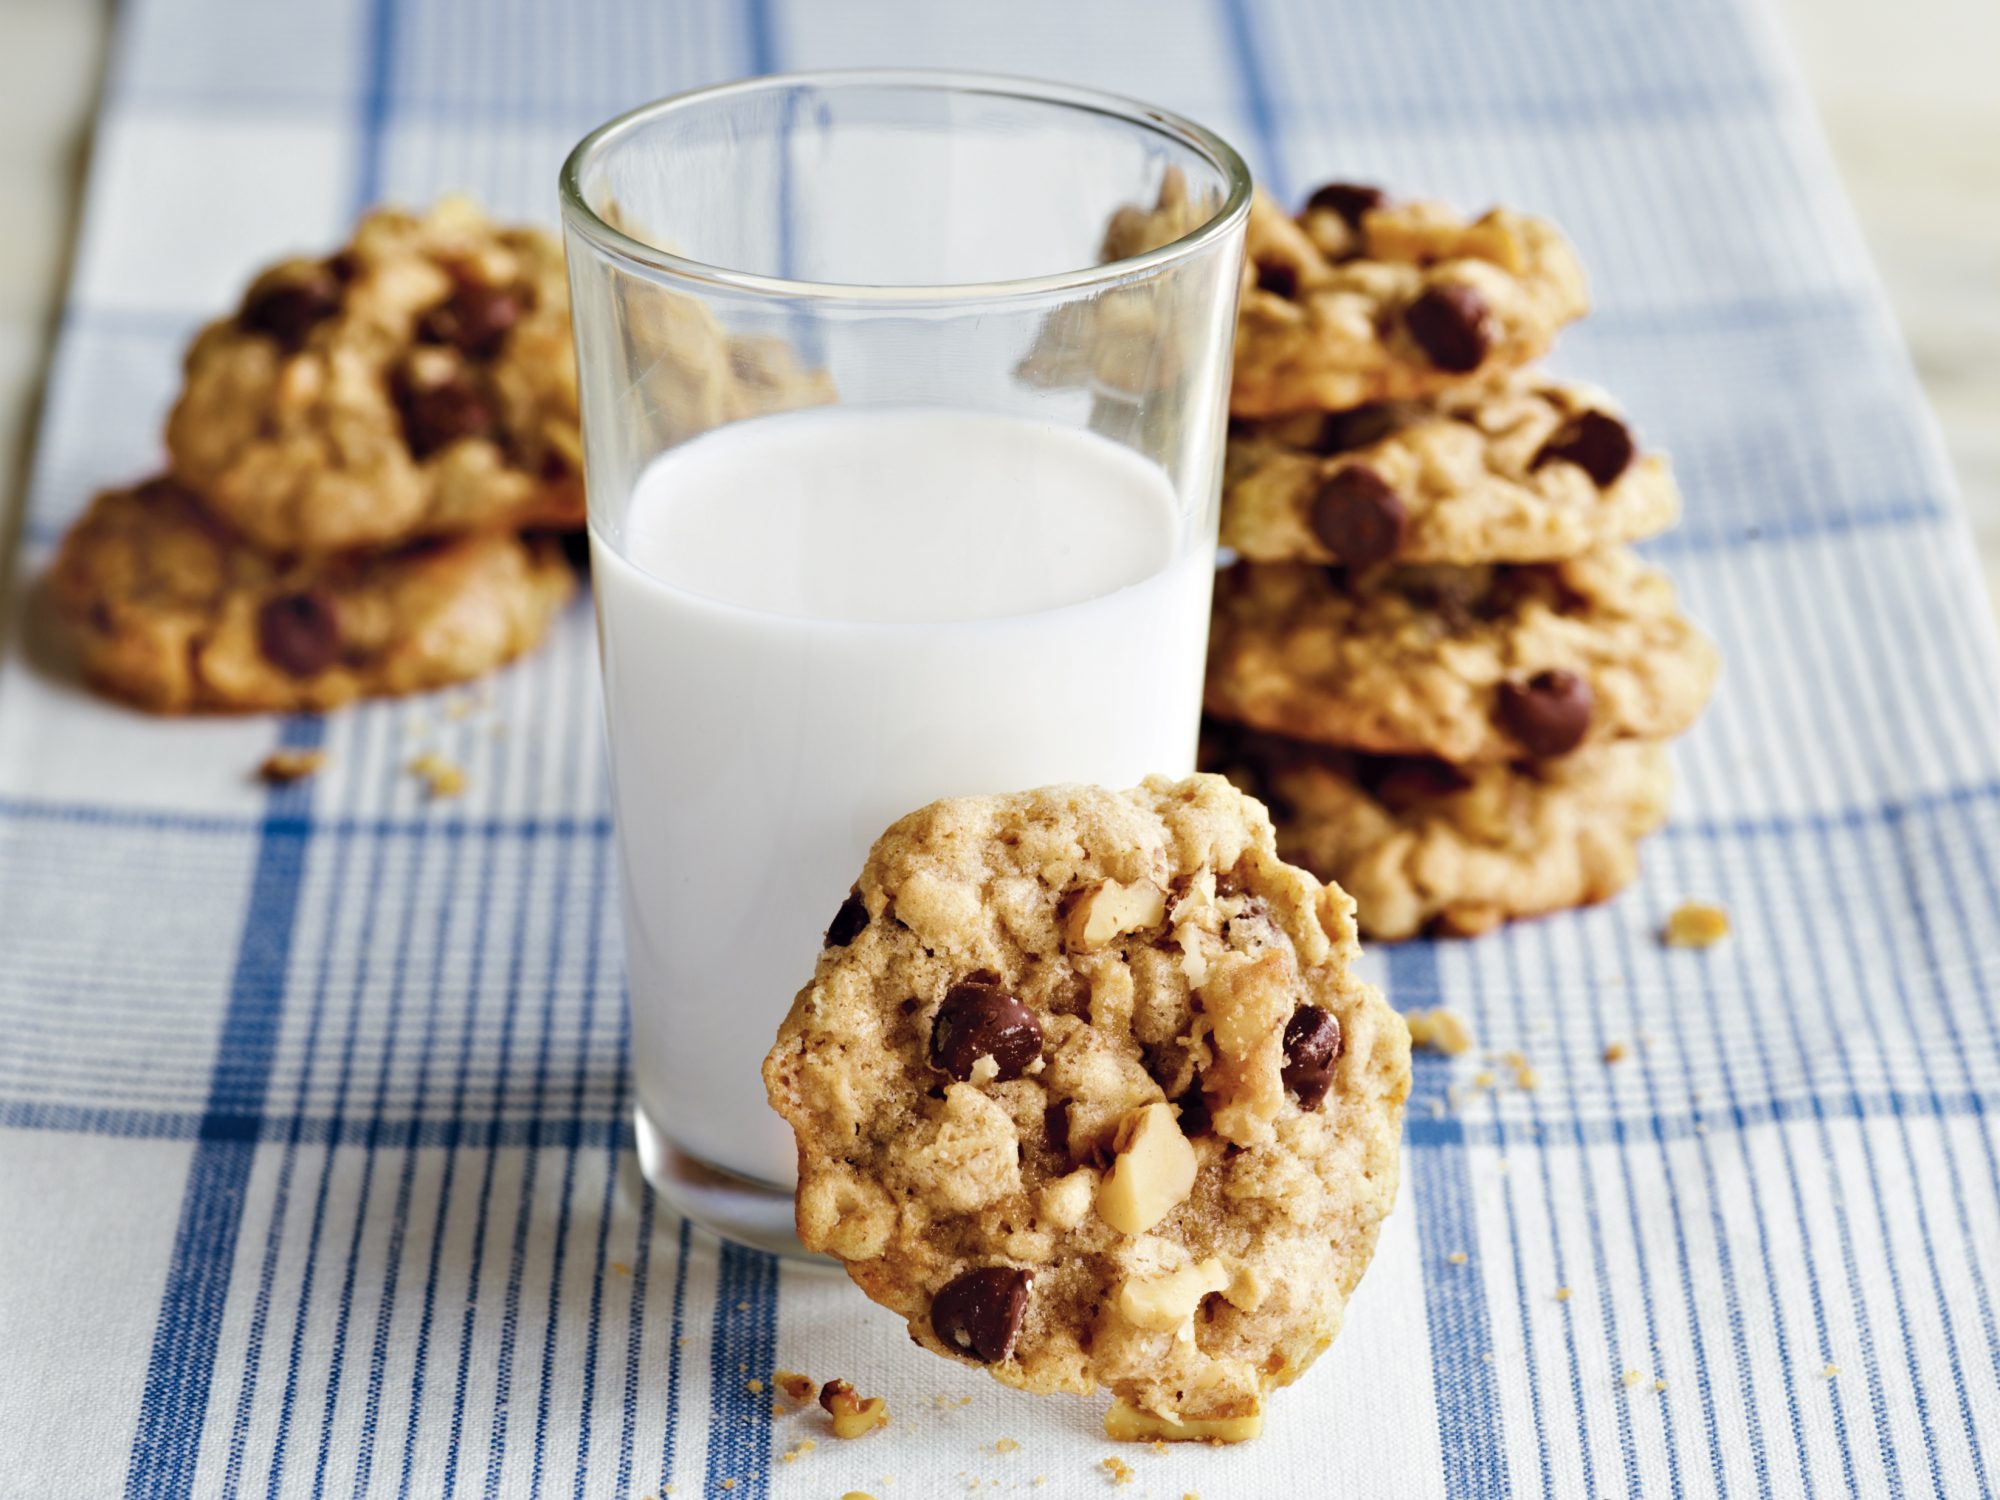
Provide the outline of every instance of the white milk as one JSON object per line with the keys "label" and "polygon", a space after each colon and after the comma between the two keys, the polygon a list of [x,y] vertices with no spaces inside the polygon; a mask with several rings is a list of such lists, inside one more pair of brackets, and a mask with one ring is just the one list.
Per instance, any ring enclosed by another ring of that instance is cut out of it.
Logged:
{"label": "white milk", "polygon": [[685,1151],[737,1173],[783,1186],[795,1180],[790,1133],[765,1105],[758,1067],[794,994],[810,978],[823,934],[878,835],[898,816],[936,798],[1080,780],[1127,787],[1150,773],[1192,769],[1213,562],[1211,541],[1193,542],[1163,470],[1097,434],[1009,417],[948,410],[830,408],[733,424],[669,451],[640,476],[618,546],[592,539],[624,883],[637,1097],[651,1121]]}

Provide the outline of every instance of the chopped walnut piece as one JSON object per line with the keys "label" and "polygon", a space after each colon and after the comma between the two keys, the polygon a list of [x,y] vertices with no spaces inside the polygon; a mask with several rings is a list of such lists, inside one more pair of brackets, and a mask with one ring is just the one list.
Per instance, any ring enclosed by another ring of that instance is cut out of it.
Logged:
{"label": "chopped walnut piece", "polygon": [[819,1393],[819,1403],[831,1416],[834,1436],[844,1439],[858,1438],[888,1423],[889,1417],[885,1399],[880,1397],[863,1398],[844,1380],[835,1379],[827,1382]]}
{"label": "chopped walnut piece", "polygon": [[1134,1111],[1122,1120],[1115,1138],[1116,1156],[1111,1169],[1099,1185],[1096,1204],[1099,1217],[1121,1233],[1135,1235],[1149,1231],[1187,1198],[1194,1185],[1199,1165],[1192,1147],[1182,1133],[1170,1105],[1157,1102]]}
{"label": "chopped walnut piece", "polygon": [[1731,929],[1727,912],[1720,907],[1696,902],[1685,902],[1668,917],[1662,939],[1667,947],[1704,948],[1713,946],[1729,935]]}
{"label": "chopped walnut piece", "polygon": [[257,773],[259,779],[269,785],[285,785],[307,779],[322,770],[327,763],[327,754],[320,750],[280,749],[272,752],[260,764]]}
{"label": "chopped walnut piece", "polygon": [[1405,1016],[1413,1047],[1426,1047],[1442,1054],[1455,1056],[1468,1051],[1472,1045],[1471,1035],[1461,1018],[1447,1008],[1410,1011]]}
{"label": "chopped walnut piece", "polygon": [[1247,1410],[1210,1417],[1190,1418],[1177,1422],[1133,1406],[1119,1397],[1105,1414],[1104,1425],[1106,1435],[1116,1441],[1151,1442],[1155,1440],[1233,1443],[1253,1439],[1261,1432],[1262,1414],[1261,1404],[1253,1404]]}

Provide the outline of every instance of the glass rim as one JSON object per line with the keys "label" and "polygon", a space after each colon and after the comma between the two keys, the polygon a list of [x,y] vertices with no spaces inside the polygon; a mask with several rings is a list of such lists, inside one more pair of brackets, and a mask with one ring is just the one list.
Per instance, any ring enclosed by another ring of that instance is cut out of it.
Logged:
{"label": "glass rim", "polygon": [[[905,305],[966,302],[1067,293],[1150,274],[1202,253],[1248,216],[1253,178],[1241,155],[1221,136],[1184,116],[1128,97],[1081,86],[1010,75],[959,70],[862,68],[814,70],[757,76],[686,91],[644,104],[610,119],[585,135],[567,156],[557,176],[563,220],[603,255],[671,277],[766,297]],[[1205,157],[1224,177],[1228,190],[1216,212],[1182,236],[1143,253],[1077,269],[1023,278],[954,284],[892,285],[807,281],[743,271],[680,255],[646,243],[605,220],[584,198],[583,177],[588,168],[626,137],[654,120],[687,107],[804,84],[830,88],[891,88],[994,95],[1107,116],[1175,141]]]}

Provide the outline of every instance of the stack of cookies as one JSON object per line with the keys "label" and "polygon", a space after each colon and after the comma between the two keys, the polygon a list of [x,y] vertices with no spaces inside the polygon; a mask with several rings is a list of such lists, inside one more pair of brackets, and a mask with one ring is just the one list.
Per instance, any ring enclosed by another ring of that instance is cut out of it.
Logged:
{"label": "stack of cookies", "polygon": [[54,603],[77,639],[86,675],[100,689],[154,711],[323,709],[366,695],[403,693],[466,680],[536,645],[575,586],[558,534],[581,532],[584,514],[576,383],[562,247],[540,229],[495,227],[463,200],[447,200],[423,216],[385,208],[369,214],[337,254],[284,260],[255,276],[235,314],[202,330],[185,357],[185,384],[167,424],[168,474],[99,496],[66,539],[49,580]]}
{"label": "stack of cookies", "polygon": [[1664,820],[1670,779],[1663,742],[1686,729],[1708,699],[1717,665],[1712,647],[1678,611],[1671,583],[1628,549],[1674,523],[1679,499],[1662,457],[1645,452],[1606,396],[1528,367],[1587,306],[1584,277],[1572,249],[1549,223],[1499,208],[1471,222],[1436,204],[1391,202],[1375,188],[1330,183],[1294,219],[1261,195],[1251,210],[1223,502],[1222,541],[1239,559],[1218,576],[1209,662],[1205,757],[1268,801],[1285,855],[1354,895],[1363,932],[1387,940],[1427,931],[1476,934],[1509,919],[1602,900],[1633,878],[1638,841]]}

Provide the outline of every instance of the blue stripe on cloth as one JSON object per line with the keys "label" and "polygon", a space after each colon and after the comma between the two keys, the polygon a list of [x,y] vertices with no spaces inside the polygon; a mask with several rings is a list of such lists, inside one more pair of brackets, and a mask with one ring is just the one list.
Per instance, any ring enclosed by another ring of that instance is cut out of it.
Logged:
{"label": "blue stripe on cloth", "polygon": [[[663,1495],[674,1481],[676,1443],[679,1429],[682,1358],[686,1284],[691,1253],[691,1224],[682,1218],[676,1238],[675,1274],[671,1305],[667,1369],[667,1398],[661,1436],[660,1491]],[[643,1196],[649,1213],[659,1213],[658,1201],[649,1184]],[[636,1393],[636,1383],[627,1388]]]}
{"label": "blue stripe on cloth", "polygon": [[769,1493],[772,1422],[769,1394],[752,1394],[746,1383],[754,1377],[768,1386],[775,1362],[779,1274],[777,1257],[722,1241],[718,1251],[718,1276],[709,1375],[709,1430],[704,1494],[719,1495],[725,1480],[731,1481],[730,1500],[765,1500]]}
{"label": "blue stripe on cloth", "polygon": [[1256,137],[1249,155],[1251,168],[1259,183],[1281,200],[1289,200],[1290,190],[1282,137],[1277,124],[1249,11],[1249,0],[1218,0],[1223,25],[1231,46],[1244,112]]}
{"label": "blue stripe on cloth", "polygon": [[[1504,1452],[1497,1379],[1492,1363],[1475,1356],[1492,1351],[1491,1324],[1479,1267],[1448,1265],[1447,1256],[1478,1245],[1462,1135],[1420,1142],[1411,1131],[1405,1156],[1416,1208],[1445,1492],[1453,1496],[1501,1497],[1513,1492]],[[1437,952],[1432,942],[1408,942],[1388,950],[1388,994],[1400,1010],[1440,1004]],[[1449,1070],[1443,1058],[1420,1054],[1415,1060],[1408,1118],[1419,1124],[1428,1116],[1432,1101],[1444,1102]]]}
{"label": "blue stripe on cloth", "polygon": [[[267,798],[273,821],[260,838],[227,1006],[219,1029],[210,1099],[192,1156],[139,1409],[126,1483],[127,1500],[173,1500],[192,1491],[224,1309],[277,1039],[306,864],[307,835],[293,826],[296,808],[310,797],[310,783],[272,789]],[[318,719],[287,719],[278,738],[285,749],[312,749],[320,744],[324,728]]]}

